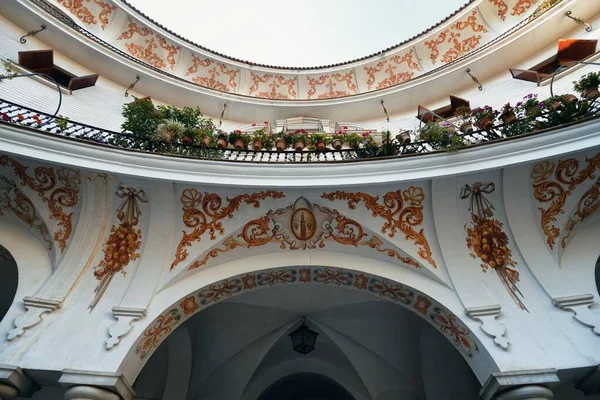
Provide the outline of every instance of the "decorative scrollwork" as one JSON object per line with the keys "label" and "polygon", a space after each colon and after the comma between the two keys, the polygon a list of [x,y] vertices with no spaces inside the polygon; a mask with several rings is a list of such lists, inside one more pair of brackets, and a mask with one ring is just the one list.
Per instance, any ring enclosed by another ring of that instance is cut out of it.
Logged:
{"label": "decorative scrollwork", "polygon": [[194,229],[190,232],[183,231],[183,234],[175,254],[175,258],[170,267],[171,270],[188,257],[188,252],[186,248],[191,246],[195,242],[199,242],[204,234],[208,232],[210,240],[215,240],[217,233],[222,235],[224,231],[221,220],[225,218],[232,218],[234,212],[238,210],[242,204],[252,205],[255,209],[260,206],[260,201],[268,198],[275,199],[286,197],[282,192],[272,191],[264,191],[251,194],[244,194],[226,199],[228,205],[224,205],[220,196],[214,193],[206,193],[202,194],[195,189],[185,189],[181,196],[181,202],[183,205],[183,222],[186,227]]}
{"label": "decorative scrollwork", "polygon": [[321,197],[330,201],[341,200],[347,201],[350,209],[356,209],[357,203],[363,202],[366,208],[370,211],[374,217],[380,217],[386,220],[381,229],[381,233],[387,233],[390,238],[394,237],[398,230],[404,233],[406,239],[413,240],[416,245],[419,246],[418,254],[424,259],[428,261],[433,267],[437,267],[437,263],[433,260],[431,250],[422,228],[418,232],[413,228],[421,225],[424,219],[422,202],[425,198],[423,190],[418,187],[411,186],[403,192],[401,190],[386,193],[383,198],[383,204],[379,204],[379,196],[373,196],[360,192],[353,193],[349,192],[339,191],[327,193],[323,193]]}

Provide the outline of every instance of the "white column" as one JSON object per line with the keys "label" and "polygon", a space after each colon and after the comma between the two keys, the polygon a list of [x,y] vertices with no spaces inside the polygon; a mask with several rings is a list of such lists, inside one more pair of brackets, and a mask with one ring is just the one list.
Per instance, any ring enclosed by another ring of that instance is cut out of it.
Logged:
{"label": "white column", "polygon": [[496,397],[497,400],[549,400],[553,399],[553,394],[551,390],[543,386],[533,385],[525,386],[514,389],[508,391],[503,393]]}
{"label": "white column", "polygon": [[65,400],[121,400],[120,396],[110,391],[91,386],[73,386],[66,391],[65,396]]}
{"label": "white column", "polygon": [[15,398],[19,392],[18,389],[12,386],[6,384],[0,383],[0,400],[9,400]]}

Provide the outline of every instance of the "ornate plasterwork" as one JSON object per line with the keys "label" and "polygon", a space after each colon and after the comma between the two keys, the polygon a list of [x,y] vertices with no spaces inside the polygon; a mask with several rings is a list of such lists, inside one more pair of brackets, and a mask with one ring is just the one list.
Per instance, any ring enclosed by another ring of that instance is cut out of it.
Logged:
{"label": "ornate plasterwork", "polygon": [[139,251],[142,244],[142,231],[138,228],[139,218],[141,215],[141,203],[148,203],[148,197],[144,190],[136,188],[119,185],[115,194],[119,198],[123,200],[117,210],[117,217],[120,222],[118,226],[113,224],[111,230],[110,234],[103,246],[104,257],[94,268],[94,276],[99,282],[95,290],[95,295],[89,307],[91,310],[95,307],[102,297],[109,285],[115,275],[120,272],[125,276],[126,272],[125,268],[132,262],[136,260],[140,257]]}
{"label": "ornate plasterwork", "polygon": [[[565,213],[564,206],[567,200],[579,185],[596,177],[596,169],[600,169],[600,152],[592,157],[585,159],[584,166],[580,167],[580,162],[576,159],[572,158],[564,160],[559,160],[557,164],[548,160],[537,163],[532,168],[531,177],[533,184],[533,196],[543,205],[538,208],[541,213],[541,229],[545,236],[548,246],[553,249],[557,238],[561,237],[561,229],[555,225],[559,215]],[[574,217],[569,220],[565,229],[567,231],[560,245],[564,248],[566,244],[565,239],[577,224],[590,215],[599,207],[597,203],[598,190],[595,183],[579,200],[577,210]]]}
{"label": "ornate plasterwork", "polygon": [[240,70],[235,68],[229,68],[224,64],[208,58],[202,58],[195,54],[192,54],[192,64],[187,69],[185,76],[196,75],[189,78],[193,82],[201,86],[225,92],[235,92],[237,89],[237,77]]}
{"label": "ornate plasterwork", "polygon": [[532,6],[536,4],[539,0],[518,0],[516,4],[512,7],[511,15],[516,16],[522,15],[523,14],[527,12]]}
{"label": "ornate plasterwork", "polygon": [[335,243],[348,246],[371,249],[385,254],[415,268],[420,268],[419,263],[412,258],[392,248],[384,248],[382,240],[375,235],[369,235],[358,222],[340,214],[337,210],[310,203],[301,196],[294,204],[287,207],[269,211],[266,215],[248,222],[244,225],[240,232],[227,237],[220,244],[201,256],[189,266],[188,271],[204,266],[209,260],[217,257],[221,253],[225,253],[240,248],[250,249],[264,246],[270,244],[276,244],[281,250],[293,250],[320,249],[325,248],[328,243]]}
{"label": "ornate plasterwork", "polygon": [[[80,175],[78,171],[65,167],[55,169],[50,167],[37,167],[34,171],[34,176],[28,174],[28,168],[17,161],[3,154],[0,158],[0,166],[11,166],[16,177],[20,180],[21,186],[27,187],[38,194],[48,206],[50,214],[50,218],[56,220],[59,228],[54,234],[54,240],[56,241],[61,252],[65,250],[73,228],[72,223],[73,211],[67,214],[64,209],[74,209],[78,203],[79,199]],[[26,197],[20,196],[23,205]]]}
{"label": "ornate plasterwork", "polygon": [[453,314],[432,298],[414,289],[387,279],[346,269],[322,267],[299,268],[279,268],[245,274],[229,278],[212,284],[186,296],[157,317],[145,331],[135,346],[135,353],[142,359],[154,351],[171,332],[192,315],[210,306],[242,294],[270,287],[280,286],[317,284],[329,286],[341,286],[368,293],[398,304],[415,312],[434,326],[451,341],[468,360],[479,354],[479,348],[472,332]]}
{"label": "ornate plasterwork", "polygon": [[[379,61],[375,66],[365,66],[364,69],[368,77],[367,82],[370,91],[374,84],[377,90],[400,84],[413,78],[415,71],[420,72],[422,68],[413,60],[414,50],[411,48],[402,55],[398,55],[392,56],[387,59]],[[399,67],[400,71],[396,72]],[[378,74],[383,71],[384,73]]]}
{"label": "ornate plasterwork", "polygon": [[455,60],[478,47],[483,36],[476,33],[488,33],[488,29],[482,24],[478,22],[479,15],[477,10],[473,10],[466,19],[458,21],[440,32],[433,39],[424,41],[425,46],[430,50],[429,56],[431,60],[432,64],[436,64],[441,52],[444,52],[440,60],[442,64],[446,64]]}
{"label": "ornate plasterwork", "polygon": [[505,21],[506,17],[506,13],[507,13],[509,8],[507,4],[504,0],[488,0],[489,4],[490,3],[497,8],[497,14],[499,18],[503,21]]}
{"label": "ornate plasterwork", "polygon": [[387,234],[390,238],[394,237],[398,230],[402,232],[407,240],[411,240],[419,247],[418,254],[432,266],[437,267],[436,261],[432,258],[432,254],[429,243],[422,228],[418,232],[414,227],[420,227],[424,219],[423,210],[423,203],[425,196],[423,189],[419,187],[412,186],[403,191],[401,190],[386,193],[383,197],[383,204],[379,204],[379,196],[374,196],[361,192],[351,192],[339,191],[327,193],[323,193],[321,197],[331,201],[340,200],[347,201],[348,207],[353,210],[356,208],[357,203],[364,203],[365,207],[371,212],[373,217],[379,217],[386,220],[381,229],[382,233]]}
{"label": "ornate plasterwork", "polygon": [[[85,25],[96,25],[99,20],[103,31],[109,25],[112,14],[118,8],[109,1],[97,0],[57,0],[57,3],[67,9],[70,13],[74,15]],[[96,15],[85,5],[90,5],[93,11],[99,11]],[[94,3],[96,7],[93,6]]]}
{"label": "ornate plasterwork", "polygon": [[472,258],[479,258],[482,271],[486,272],[490,267],[520,309],[527,310],[521,299],[523,295],[518,287],[519,273],[516,268],[517,264],[512,257],[512,251],[509,245],[509,238],[504,229],[503,225],[494,215],[494,205],[484,196],[493,193],[496,185],[492,182],[476,182],[470,185],[466,185],[461,189],[460,198],[469,201],[469,212],[471,216],[471,222],[465,225],[466,243]]}
{"label": "ornate plasterwork", "polygon": [[191,246],[195,242],[199,242],[207,231],[211,240],[216,240],[216,234],[224,235],[224,231],[221,220],[227,218],[232,218],[234,212],[238,211],[242,204],[252,205],[255,209],[260,206],[260,201],[268,198],[275,199],[286,197],[282,192],[272,191],[264,191],[251,194],[241,194],[231,198],[226,198],[227,204],[223,206],[223,200],[220,195],[213,193],[202,193],[192,188],[183,190],[180,200],[183,206],[183,222],[186,228],[192,228],[191,232],[184,231],[181,239],[177,247],[174,260],[171,264],[171,270],[188,257],[188,252],[186,248]]}
{"label": "ornate plasterwork", "polygon": [[[172,44],[163,37],[155,33],[151,30],[143,26],[141,26],[129,19],[127,30],[122,32],[117,38],[117,40],[127,40],[124,45],[128,53],[156,68],[164,70],[168,64],[170,70],[175,70],[176,58],[179,55],[180,47]],[[166,56],[161,54],[156,50],[159,49],[166,51]]]}
{"label": "ornate plasterwork", "polygon": [[297,77],[289,77],[281,75],[267,73],[262,75],[252,72],[250,72],[252,79],[252,84],[249,89],[249,95],[251,95],[262,98],[273,99],[288,100],[297,98],[296,88],[298,83]]}
{"label": "ornate plasterwork", "polygon": [[[307,98],[311,99],[316,95],[316,99],[327,99],[347,96],[358,93],[357,87],[354,81],[354,71],[353,70],[342,73],[323,74],[317,77],[311,76],[306,77],[309,85],[309,89],[307,93]],[[343,86],[338,87],[338,84],[342,84]]]}

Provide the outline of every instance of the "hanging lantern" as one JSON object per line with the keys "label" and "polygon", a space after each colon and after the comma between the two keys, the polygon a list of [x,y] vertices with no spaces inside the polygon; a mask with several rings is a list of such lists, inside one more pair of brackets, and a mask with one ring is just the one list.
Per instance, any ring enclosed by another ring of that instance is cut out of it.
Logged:
{"label": "hanging lantern", "polygon": [[293,349],[298,352],[305,355],[309,353],[314,350],[315,346],[316,339],[319,334],[306,326],[306,318],[302,316],[302,325],[299,327],[289,335],[292,340]]}

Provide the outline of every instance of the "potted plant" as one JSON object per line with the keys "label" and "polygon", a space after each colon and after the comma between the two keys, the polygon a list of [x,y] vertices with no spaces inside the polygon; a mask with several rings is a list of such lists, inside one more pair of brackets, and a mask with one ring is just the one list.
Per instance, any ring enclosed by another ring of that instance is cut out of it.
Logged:
{"label": "potted plant", "polygon": [[318,151],[323,152],[327,150],[327,145],[330,141],[326,134],[324,133],[319,132],[315,132],[310,135],[310,137],[311,147],[315,148]]}
{"label": "potted plant", "polygon": [[245,150],[247,147],[250,140],[250,136],[249,135],[244,133],[240,130],[235,130],[229,134],[228,139],[229,143],[234,146],[235,149],[239,151],[240,150]]}
{"label": "potted plant", "polygon": [[177,120],[171,119],[167,119],[156,127],[154,134],[152,138],[156,141],[166,143],[171,143],[180,138],[185,130],[185,125]]}
{"label": "potted plant", "polygon": [[464,133],[469,134],[473,133],[473,128],[471,120],[472,114],[472,109],[468,106],[461,106],[457,108],[456,113],[460,120],[459,130]]}
{"label": "potted plant", "polygon": [[422,127],[419,132],[419,140],[426,141],[436,150],[445,149],[452,152],[463,146],[464,146],[464,141],[456,132],[454,127],[448,122],[445,121],[440,124],[433,122],[429,122]]}
{"label": "potted plant", "polygon": [[600,95],[598,88],[600,85],[600,73],[596,72],[591,72],[581,77],[578,81],[573,81],[575,91],[577,91],[583,97],[589,99],[594,99]]}
{"label": "potted plant", "polygon": [[290,135],[291,137],[292,148],[296,151],[303,151],[304,148],[308,145],[309,141],[309,137],[308,133],[304,130],[300,129],[295,131]]}
{"label": "potted plant", "polygon": [[222,150],[227,148],[228,144],[228,137],[227,133],[221,130],[219,130],[217,136],[217,148]]}
{"label": "potted plant", "polygon": [[286,134],[284,131],[280,131],[282,132],[279,132],[274,135],[275,139],[275,147],[278,152],[282,152],[287,150],[287,149],[291,144],[292,139],[291,135]]}
{"label": "potted plant", "polygon": [[401,144],[410,144],[411,142],[411,132],[407,130],[403,130],[397,135],[396,136],[396,140]]}
{"label": "potted plant", "polygon": [[363,140],[362,136],[355,132],[349,133],[346,132],[344,136],[346,141],[352,149],[356,149],[355,150],[360,148],[360,144]]}
{"label": "potted plant", "polygon": [[345,132],[340,130],[333,134],[333,136],[331,139],[331,143],[332,147],[336,150],[340,150],[342,148],[343,144],[346,140],[345,136]]}
{"label": "potted plant", "polygon": [[267,131],[266,127],[253,132],[252,137],[252,146],[255,151],[259,151],[264,149],[268,150],[272,149],[273,145],[273,135],[271,131]]}
{"label": "potted plant", "polygon": [[511,103],[506,103],[503,107],[500,117],[502,121],[505,125],[509,125],[514,123],[517,121],[517,117],[514,108],[509,104]]}
{"label": "potted plant", "polygon": [[497,116],[498,113],[489,106],[486,106],[478,108],[472,110],[472,116],[475,121],[475,125],[480,129],[484,130],[488,130],[493,127],[493,122]]}
{"label": "potted plant", "polygon": [[[186,130],[186,135],[183,139],[184,144],[188,144],[197,143],[203,148],[207,148],[215,145],[215,141],[214,136],[212,131],[207,131],[201,128],[195,128]],[[188,139],[185,138],[188,136],[191,138],[191,143],[188,143]]]}
{"label": "potted plant", "polygon": [[529,118],[535,118],[541,115],[542,111],[545,107],[544,103],[539,101],[536,94],[527,94],[523,99],[523,101],[516,104],[517,109],[522,110],[525,116]]}

